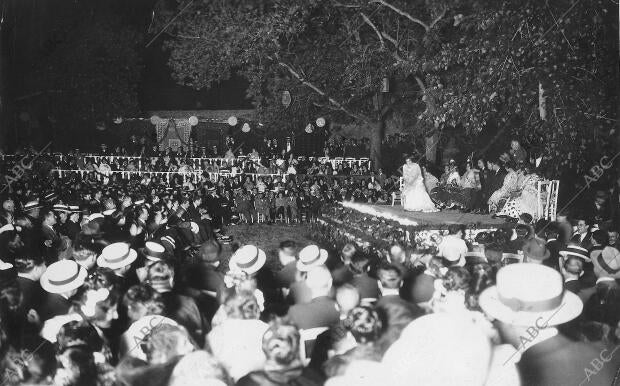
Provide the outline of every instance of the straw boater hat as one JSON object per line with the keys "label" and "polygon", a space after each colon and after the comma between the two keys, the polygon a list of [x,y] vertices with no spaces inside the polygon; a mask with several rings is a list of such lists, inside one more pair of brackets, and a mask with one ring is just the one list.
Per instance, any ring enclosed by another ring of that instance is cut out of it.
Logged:
{"label": "straw boater hat", "polygon": [[54,205],[53,205],[52,209],[57,212],[68,212],[70,211],[68,206],[66,205],[60,204],[56,204]]}
{"label": "straw boater hat", "polygon": [[34,199],[36,200],[31,200],[26,203],[23,208],[24,211],[28,211],[36,209],[42,208],[42,205],[40,204],[38,199]]}
{"label": "straw boater hat", "polygon": [[306,272],[313,267],[325,264],[328,257],[328,253],[325,249],[321,249],[316,245],[309,245],[302,249],[299,253],[299,258],[297,262],[297,269],[302,272]]}
{"label": "straw boater hat", "polygon": [[165,256],[164,256],[166,251],[163,245],[159,243],[151,241],[145,242],[145,247],[140,249],[140,251],[148,260],[155,261],[163,260]]}
{"label": "straw boater hat", "polygon": [[81,266],[73,260],[60,260],[49,265],[41,277],[40,282],[41,286],[46,292],[58,294],[67,292],[79,288],[84,282],[87,276],[87,271]]}
{"label": "straw boater hat", "polygon": [[103,249],[101,255],[97,259],[97,265],[101,267],[113,269],[119,269],[129,265],[137,259],[137,252],[130,248],[129,244],[120,242],[118,243],[114,243],[107,246]]}
{"label": "straw boater hat", "polygon": [[249,275],[255,273],[263,267],[266,261],[266,255],[264,251],[253,245],[245,245],[237,250],[232,256],[229,263],[229,270],[237,272],[244,272]]}
{"label": "straw boater hat", "polygon": [[559,252],[559,254],[565,258],[570,255],[571,256],[575,256],[580,258],[586,262],[590,262],[591,261],[588,250],[576,244],[570,244],[564,249]]}
{"label": "straw boater hat", "polygon": [[528,327],[533,326],[552,326],[561,324],[572,320],[581,314],[583,305],[577,294],[564,290],[564,281],[560,273],[549,267],[540,264],[524,263],[507,265],[498,271],[496,285],[488,288],[479,295],[479,303],[484,312],[491,317],[511,325]]}

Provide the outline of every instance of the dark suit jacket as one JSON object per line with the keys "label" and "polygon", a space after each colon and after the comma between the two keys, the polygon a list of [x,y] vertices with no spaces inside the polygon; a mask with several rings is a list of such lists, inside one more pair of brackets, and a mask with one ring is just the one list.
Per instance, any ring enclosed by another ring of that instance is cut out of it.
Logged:
{"label": "dark suit jacket", "polygon": [[366,273],[363,273],[352,277],[351,284],[357,288],[360,294],[360,299],[371,298],[378,299],[380,294],[378,286],[377,280],[372,278]]}
{"label": "dark suit jacket", "polygon": [[489,175],[488,191],[489,195],[491,194],[502,187],[505,178],[507,174],[507,173],[506,169],[502,168],[501,168],[496,172],[491,172]]}
{"label": "dark suit jacket", "polygon": [[[58,260],[59,253],[63,248],[62,241],[56,231],[52,229],[47,226],[43,225],[41,228],[41,246],[45,259],[48,264],[52,263]],[[64,247],[66,248],[66,244]]]}
{"label": "dark suit jacket", "polygon": [[565,289],[578,295],[581,290],[582,286],[579,280],[571,280],[567,282],[566,281],[564,287],[566,288]]}
{"label": "dark suit jacket", "polygon": [[28,309],[32,308],[38,312],[43,296],[45,292],[41,287],[39,282],[18,276],[16,280],[21,291],[23,298],[22,302],[25,306]]}
{"label": "dark suit jacket", "polygon": [[[530,386],[567,385],[578,385],[582,383],[593,386],[611,385],[616,370],[620,361],[620,349],[612,355],[613,347],[604,352],[602,347],[598,347],[592,344],[572,341],[560,334],[554,337],[534,345],[526,350],[517,365],[522,379],[522,384]],[[597,370],[592,363],[597,358],[602,364]],[[611,358],[610,363],[604,363],[601,358]]]}
{"label": "dark suit jacket", "polygon": [[415,304],[408,302],[399,296],[397,295],[387,295],[380,298],[375,305],[375,308],[380,309],[389,309],[391,305],[397,305],[409,311],[414,318],[424,315],[426,313],[420,307]]}
{"label": "dark suit jacket", "polygon": [[325,296],[312,299],[310,302],[303,304],[298,304],[289,308],[288,315],[300,329],[307,329],[319,327],[329,327],[339,322],[340,314],[336,302],[328,297]]}
{"label": "dark suit jacket", "polygon": [[413,285],[411,289],[411,298],[414,303],[421,303],[429,301],[432,297],[434,292],[434,283],[435,279],[433,276],[423,273],[415,277]]}
{"label": "dark suit jacket", "polygon": [[46,293],[43,298],[41,304],[38,311],[40,317],[41,323],[56,316],[61,315],[67,314],[71,305],[71,302],[58,294]]}
{"label": "dark suit jacket", "polygon": [[592,234],[588,231],[582,241],[581,240],[580,234],[575,234],[571,237],[571,241],[577,243],[579,243],[583,248],[590,249],[592,245],[591,242],[591,238]]}
{"label": "dark suit jacket", "polygon": [[559,270],[559,256],[560,258],[559,251],[563,249],[563,244],[559,240],[555,239],[550,239],[552,240],[548,240],[546,245],[548,250],[551,252],[549,258],[544,260],[543,264],[552,268]]}
{"label": "dark suit jacket", "polygon": [[165,316],[166,316],[174,320],[186,328],[191,336],[192,336],[201,347],[204,342],[204,338],[205,330],[201,314],[197,305],[193,298],[173,292],[161,293],[163,302],[165,306]]}

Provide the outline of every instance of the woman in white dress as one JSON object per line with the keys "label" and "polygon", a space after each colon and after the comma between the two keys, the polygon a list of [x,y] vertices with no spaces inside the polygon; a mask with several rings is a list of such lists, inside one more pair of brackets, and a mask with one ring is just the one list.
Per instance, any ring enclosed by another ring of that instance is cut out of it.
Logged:
{"label": "woman in white dress", "polygon": [[412,158],[408,157],[403,168],[403,185],[401,195],[401,199],[403,207],[406,211],[413,211],[434,212],[438,210],[428,194],[424,182],[424,178],[420,166],[414,162]]}

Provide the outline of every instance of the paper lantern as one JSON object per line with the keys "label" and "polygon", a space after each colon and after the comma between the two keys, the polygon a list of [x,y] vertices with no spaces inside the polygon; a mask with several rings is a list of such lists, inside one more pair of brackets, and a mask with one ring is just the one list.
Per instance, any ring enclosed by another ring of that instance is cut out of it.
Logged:
{"label": "paper lantern", "polygon": [[117,124],[121,124],[123,122],[123,118],[122,117],[118,117],[114,119],[114,123]]}
{"label": "paper lantern", "polygon": [[153,125],[157,125],[159,123],[160,119],[158,116],[151,116],[150,121]]}
{"label": "paper lantern", "polygon": [[305,132],[310,134],[311,133],[313,132],[313,126],[312,124],[308,124],[305,129]]}
{"label": "paper lantern", "polygon": [[316,123],[317,127],[324,127],[326,122],[324,118],[323,117],[319,117],[318,119],[317,117]]}
{"label": "paper lantern", "polygon": [[188,120],[191,126],[196,126],[198,123],[198,118],[195,116],[190,116]]}
{"label": "paper lantern", "polygon": [[232,116],[228,118],[228,124],[231,126],[236,126],[238,122],[237,118],[234,116]]}
{"label": "paper lantern", "polygon": [[247,122],[242,126],[242,130],[245,134],[246,133],[250,132],[251,128],[249,124]]}
{"label": "paper lantern", "polygon": [[282,104],[287,108],[289,107],[292,101],[292,99],[291,95],[289,91],[283,91],[282,96]]}

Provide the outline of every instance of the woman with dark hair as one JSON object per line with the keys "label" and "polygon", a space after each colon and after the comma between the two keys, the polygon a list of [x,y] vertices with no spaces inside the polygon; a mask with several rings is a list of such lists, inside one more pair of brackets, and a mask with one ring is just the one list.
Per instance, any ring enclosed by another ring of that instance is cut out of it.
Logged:
{"label": "woman with dark hair", "polygon": [[481,187],[479,200],[478,201],[476,210],[480,212],[481,211],[487,211],[486,205],[485,205],[489,197],[492,192],[489,192],[489,188],[491,176],[491,172],[489,168],[486,160],[482,157],[478,157],[476,162],[477,168],[479,171],[479,178]]}
{"label": "woman with dark hair", "polygon": [[236,384],[238,386],[279,386],[290,385],[294,386],[309,385],[307,386],[323,384],[317,375],[313,376],[309,370],[304,367],[300,358],[300,334],[297,328],[293,325],[279,320],[274,320],[271,324],[263,336],[262,343],[262,349],[266,357],[266,361],[263,370],[252,372],[241,378]]}

